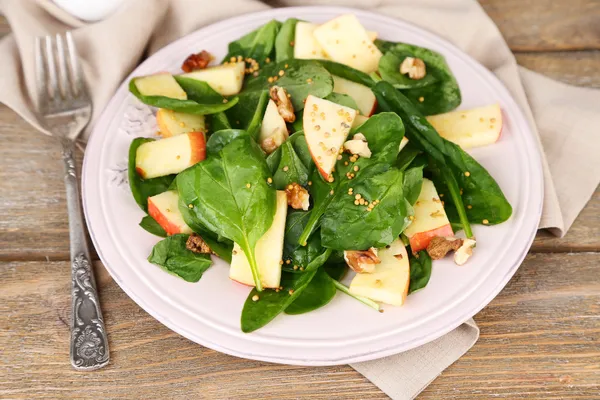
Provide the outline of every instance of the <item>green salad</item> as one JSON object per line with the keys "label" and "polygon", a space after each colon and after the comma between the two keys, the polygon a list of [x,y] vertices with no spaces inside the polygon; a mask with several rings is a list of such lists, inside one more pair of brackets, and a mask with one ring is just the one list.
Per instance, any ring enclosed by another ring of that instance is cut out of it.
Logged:
{"label": "green salad", "polygon": [[[130,92],[146,105],[157,108],[156,117],[160,132],[156,138],[135,138],[129,150],[129,182],[134,199],[146,214],[139,226],[163,239],[156,244],[147,260],[188,282],[198,282],[217,256],[230,264],[229,273],[233,285],[242,284],[252,287],[241,314],[241,330],[249,333],[266,325],[282,312],[291,315],[306,313],[327,305],[338,291],[382,312],[381,304],[403,306],[407,295],[426,286],[432,273],[432,262],[452,253],[456,264],[463,265],[474,252],[476,243],[471,224],[496,225],[509,219],[513,210],[493,177],[463,149],[494,144],[501,136],[503,114],[497,103],[455,112],[462,100],[458,84],[444,57],[435,51],[410,44],[377,39],[377,32],[366,30],[354,15],[343,15],[320,25],[294,19],[271,21],[229,44],[227,56],[219,63],[202,48],[183,61],[181,74],[160,73],[131,79]],[[353,275],[348,286],[339,282],[348,272]]]}

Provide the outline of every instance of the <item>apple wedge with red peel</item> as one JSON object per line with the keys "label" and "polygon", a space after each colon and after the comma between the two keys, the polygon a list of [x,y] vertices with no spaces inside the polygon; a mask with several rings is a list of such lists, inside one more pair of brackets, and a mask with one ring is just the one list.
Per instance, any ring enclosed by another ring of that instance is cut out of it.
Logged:
{"label": "apple wedge with red peel", "polygon": [[205,116],[201,115],[183,113],[161,108],[157,112],[156,117],[160,135],[165,138],[193,132],[206,132]]}
{"label": "apple wedge with red peel", "polygon": [[342,106],[336,103],[309,95],[307,99],[303,113],[303,128],[308,147],[314,161],[321,175],[325,180],[329,179],[336,162],[338,154],[346,139],[357,114],[356,110],[348,107]]}
{"label": "apple wedge with red peel", "polygon": [[313,34],[326,54],[329,59],[349,66],[366,73],[371,73],[377,70],[379,61],[382,55],[380,51],[373,43],[367,32],[356,17],[351,14],[346,14],[328,21],[314,30]]}
{"label": "apple wedge with red peel", "polygon": [[200,132],[190,132],[190,133],[179,135],[173,137],[147,142],[139,146],[136,152],[136,171],[142,178],[147,179],[179,173],[185,169],[205,159],[206,151],[206,144],[204,133]]}
{"label": "apple wedge with red peel", "polygon": [[224,96],[228,96],[238,94],[242,88],[245,72],[245,62],[241,61],[241,62],[230,63],[199,70],[180,75],[182,77],[194,79],[205,82],[215,91]]}
{"label": "apple wedge with red peel", "polygon": [[375,111],[377,106],[377,101],[375,95],[369,87],[334,75],[332,75],[334,83],[333,92],[348,95],[355,101],[362,116],[370,117]]}
{"label": "apple wedge with red peel", "polygon": [[405,247],[401,240],[397,239],[387,247],[378,250],[378,257],[381,262],[376,264],[373,272],[357,274],[353,279],[349,287],[350,293],[368,298],[374,301],[380,302],[396,306],[403,306],[408,293],[410,278],[410,273],[409,258]]}
{"label": "apple wedge with red peel", "polygon": [[[281,262],[283,255],[284,236],[288,205],[287,200],[287,196],[285,191],[277,191],[276,212],[271,226],[263,236],[258,241],[255,248],[255,255],[260,274],[261,284],[267,288],[279,288],[281,277]],[[234,281],[250,286],[254,287],[254,281],[250,265],[245,254],[239,245],[234,244],[229,276]]]}
{"label": "apple wedge with red peel", "polygon": [[454,234],[444,209],[442,202],[439,197],[433,182],[428,179],[423,179],[423,184],[418,198],[414,206],[414,215],[411,223],[403,232],[409,239],[412,251],[415,253],[426,248],[433,237],[438,236],[446,237],[455,235]]}
{"label": "apple wedge with red peel", "polygon": [[170,190],[148,198],[148,214],[165,230],[168,235],[172,235],[181,233],[188,234],[192,234],[192,229],[185,223],[182,215],[179,209],[179,197],[177,191]]}
{"label": "apple wedge with red peel", "polygon": [[286,124],[283,118],[280,114],[274,101],[273,100],[269,100],[262,122],[258,140],[261,147],[267,154],[270,154],[276,150],[282,143],[286,141],[289,136]]}
{"label": "apple wedge with red peel", "polygon": [[187,99],[187,95],[171,74],[166,72],[152,75],[135,78],[134,81],[136,87],[140,94],[144,96],[162,96],[174,99],[185,100]]}
{"label": "apple wedge with red peel", "polygon": [[501,135],[503,125],[502,112],[498,104],[467,110],[455,111],[426,117],[428,121],[437,131],[441,136],[465,149],[489,145],[497,142]]}

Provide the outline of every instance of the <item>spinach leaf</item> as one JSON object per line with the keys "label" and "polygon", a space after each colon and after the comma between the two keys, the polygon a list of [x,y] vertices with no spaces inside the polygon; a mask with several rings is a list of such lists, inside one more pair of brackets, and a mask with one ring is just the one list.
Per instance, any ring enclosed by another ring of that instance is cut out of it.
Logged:
{"label": "spinach leaf", "polygon": [[203,225],[195,216],[187,204],[184,204],[182,200],[180,199],[179,209],[186,224],[206,242],[210,248],[215,254],[226,262],[231,263],[233,246],[233,242],[225,237],[220,236],[216,233],[211,231]]}
{"label": "spinach leaf", "polygon": [[348,267],[343,258],[342,261],[337,263],[333,262],[333,253],[323,267],[329,276],[333,279],[339,281],[343,278],[347,271]]}
{"label": "spinach leaf", "polygon": [[410,275],[409,294],[417,290],[424,288],[429,282],[432,270],[432,261],[427,252],[423,250],[414,255],[410,252],[410,256],[409,260],[410,264]]}
{"label": "spinach leaf", "polygon": [[235,139],[241,136],[246,136],[248,135],[246,131],[235,129],[224,129],[216,132],[212,134],[208,140],[206,145],[207,149],[207,156],[217,155],[225,146]]}
{"label": "spinach leaf", "polygon": [[324,268],[319,268],[316,272],[314,276],[306,287],[294,301],[285,309],[285,313],[291,315],[298,315],[312,311],[324,306],[329,303],[336,293],[336,288],[332,279],[327,273]]}
{"label": "spinach leaf", "polygon": [[294,18],[290,18],[285,21],[282,25],[276,37],[275,42],[275,46],[276,62],[279,62],[295,58],[294,57],[294,48],[293,43],[295,39],[295,29],[296,25],[299,20]]}
{"label": "spinach leaf", "polygon": [[280,158],[278,166],[275,171],[273,177],[274,185],[277,190],[284,190],[289,185],[296,182],[302,186],[306,186],[308,179],[308,170],[296,153],[289,139],[280,146]]}
{"label": "spinach leaf", "polygon": [[231,129],[231,125],[224,111],[207,116],[210,118],[209,127],[212,132],[216,132],[222,130]]}
{"label": "spinach leaf", "polygon": [[198,254],[191,251],[186,248],[186,242],[189,236],[184,234],[177,234],[168,237],[157,243],[154,247],[148,259],[149,262],[160,266],[167,271],[182,278],[188,282],[197,282],[205,271],[211,266],[212,262],[208,254]]}
{"label": "spinach leaf", "polygon": [[380,49],[385,48],[384,54],[392,50],[395,54],[410,55],[421,59],[426,63],[428,70],[428,75],[431,74],[437,79],[436,83],[430,84],[424,87],[402,90],[405,96],[411,100],[419,111],[425,115],[430,115],[442,113],[450,111],[459,106],[461,102],[461,95],[460,90],[455,78],[442,55],[429,49],[424,48],[410,44],[375,41]]}
{"label": "spinach leaf", "polygon": [[[238,94],[239,102],[233,107],[229,109],[225,113],[232,127],[239,129],[246,129],[250,124],[255,116],[256,111],[259,107],[264,90],[260,90],[246,91],[244,90]],[[266,85],[263,89],[267,89]]]}
{"label": "spinach leaf", "polygon": [[[175,99],[163,96],[147,96],[143,95],[139,92],[135,83],[135,77],[130,81],[129,86],[130,92],[145,104],[159,108],[164,108],[180,112],[191,114],[212,114],[224,111],[234,106],[238,103],[238,98],[226,99],[211,89],[209,85],[203,82],[188,78],[178,77],[174,77],[190,97],[186,100]],[[215,93],[220,99],[216,101]]]}
{"label": "spinach leaf", "polygon": [[426,64],[426,75],[421,79],[412,79],[407,75],[400,73],[400,66],[406,57],[412,56],[411,54],[394,51],[389,51],[382,56],[379,62],[379,68],[378,70],[382,78],[392,84],[398,89],[409,89],[427,86],[439,81],[431,70],[433,68]]}
{"label": "spinach leaf", "polygon": [[132,141],[129,149],[128,172],[128,178],[131,191],[135,200],[142,209],[147,212],[147,198],[167,191],[172,182],[175,178],[175,175],[171,175],[147,179],[143,179],[136,171],[136,155],[138,147],[144,143],[152,141],[155,139],[143,138],[137,138]]}
{"label": "spinach leaf", "polygon": [[404,173],[403,180],[403,184],[404,196],[411,206],[415,204],[419,196],[421,189],[423,181],[423,168],[421,167],[408,168]]}
{"label": "spinach leaf", "polygon": [[309,238],[317,229],[320,225],[322,216],[326,211],[334,199],[341,181],[337,179],[332,183],[327,182],[322,179],[321,175],[317,169],[313,168],[310,175],[310,180],[311,184],[309,190],[312,199],[313,205],[310,216],[299,238],[298,244],[303,244],[307,242]]}
{"label": "spinach leaf", "polygon": [[417,147],[413,145],[409,142],[400,152],[394,164],[394,166],[402,171],[408,168],[411,164],[416,158],[418,156],[423,153]]}
{"label": "spinach leaf", "polygon": [[[386,166],[389,170],[370,176],[364,174],[357,178],[352,180],[353,195],[349,195],[344,190],[340,192],[324,213],[321,225],[321,239],[324,247],[340,250],[354,249],[359,250],[365,250],[371,247],[381,248],[393,241],[409,223],[409,217],[412,213],[404,199],[403,186],[403,175],[401,171]],[[361,195],[364,200],[370,203],[379,201],[371,210],[365,205],[355,205],[355,195]]]}
{"label": "spinach leaf", "polygon": [[355,69],[344,64],[341,64],[333,61],[323,60],[317,60],[329,73],[354,82],[364,85],[368,87],[372,87],[376,82],[367,74],[361,71]]}
{"label": "spinach leaf", "polygon": [[[244,92],[252,92],[261,91],[271,86],[279,86],[284,88],[290,95],[290,99],[296,112],[304,109],[304,102],[308,95],[324,98],[332,92],[333,88],[333,80],[331,76],[327,71],[319,62],[312,60],[308,60],[292,59],[265,66],[257,77],[252,77],[247,80]],[[269,82],[269,78],[277,77],[277,81]],[[279,75],[283,71],[283,76]]]}
{"label": "spinach leaf", "polygon": [[142,220],[138,225],[150,233],[160,237],[168,237],[166,232],[151,216],[147,215],[142,218]]}
{"label": "spinach leaf", "polygon": [[262,65],[271,54],[275,44],[275,39],[279,30],[281,23],[275,20],[272,20],[267,23],[237,40],[228,44],[228,53],[223,61],[229,61],[232,57],[236,58],[240,56],[245,60],[247,58],[253,59]]}
{"label": "spinach leaf", "polygon": [[311,262],[322,259],[323,263],[330,257],[330,252],[323,248],[321,244],[321,239],[319,234],[312,235],[304,246],[298,244],[300,235],[301,235],[310,217],[311,211],[294,210],[288,213],[285,232],[283,257],[285,261],[283,266],[283,270],[289,272],[301,272],[306,269]]}
{"label": "spinach leaf", "polygon": [[338,104],[357,110],[358,110],[358,106],[353,98],[345,94],[343,94],[332,92],[332,93],[328,95],[325,99]]}
{"label": "spinach leaf", "polygon": [[[319,268],[325,263],[331,252],[328,248],[323,254],[310,261],[303,273],[292,273],[285,271],[282,272],[281,286],[283,289],[279,291],[267,290],[261,293],[253,289],[246,300],[242,311],[241,322],[241,330],[246,333],[254,331],[266,325],[284,310],[298,298],[316,274]],[[255,295],[260,296],[258,301],[252,300]]]}
{"label": "spinach leaf", "polygon": [[257,140],[260,133],[262,122],[269,99],[269,91],[265,90],[261,92],[255,112],[246,129],[247,133],[255,140]]}
{"label": "spinach leaf", "polygon": [[276,190],[267,183],[270,174],[262,152],[249,136],[243,135],[228,143],[216,156],[210,156],[205,160],[181,172],[177,177],[178,193],[185,204],[193,204],[192,212],[201,223],[210,230],[239,244],[248,258],[257,290],[261,292],[262,286],[255,256],[256,243],[272,224],[276,206]]}
{"label": "spinach leaf", "polygon": [[[290,142],[295,153],[305,167],[308,172],[314,165],[310,151],[308,147],[304,133],[300,131],[289,137],[288,141]],[[281,161],[281,155],[283,150],[282,145],[267,157],[267,164],[274,175]]]}

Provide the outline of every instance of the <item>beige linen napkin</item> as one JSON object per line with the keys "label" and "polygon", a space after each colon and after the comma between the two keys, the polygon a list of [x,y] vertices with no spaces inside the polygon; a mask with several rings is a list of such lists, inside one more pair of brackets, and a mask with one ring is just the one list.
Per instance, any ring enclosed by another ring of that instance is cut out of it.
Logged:
{"label": "beige linen napkin", "polygon": [[[448,39],[492,71],[507,87],[528,118],[531,126],[539,137],[544,156],[545,201],[540,228],[548,228],[559,237],[565,234],[600,182],[600,164],[597,160],[600,153],[600,91],[574,87],[557,82],[517,66],[515,59],[497,28],[475,0],[337,0],[280,0],[276,6],[336,5],[360,8],[407,20]],[[194,30],[228,17],[268,9],[269,5],[256,0],[124,0],[124,4],[105,20],[92,24],[84,23],[69,15],[48,0],[0,0],[0,12],[9,20],[13,33],[0,41],[0,101],[12,108],[39,130],[32,111],[31,99],[35,98],[33,45],[35,36],[72,30],[84,65],[84,71],[92,92],[95,121],[118,86],[146,54],[151,54],[172,41]],[[412,399],[447,367],[466,352],[477,341],[479,330],[472,319],[444,336],[416,349],[379,360],[351,365],[394,399]],[[93,127],[93,122],[85,133],[84,140]]]}

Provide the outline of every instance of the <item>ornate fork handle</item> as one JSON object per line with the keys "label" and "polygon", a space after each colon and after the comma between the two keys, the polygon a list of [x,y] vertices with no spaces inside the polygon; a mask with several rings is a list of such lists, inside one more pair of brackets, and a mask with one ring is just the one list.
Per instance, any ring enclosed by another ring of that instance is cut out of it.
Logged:
{"label": "ornate fork handle", "polygon": [[66,192],[69,223],[72,283],[72,306],[70,356],[73,367],[79,370],[93,370],[105,366],[109,360],[109,353],[107,337],[101,311],[85,233],[85,227],[81,207],[75,161],[73,156],[74,142],[67,139],[62,139]]}

